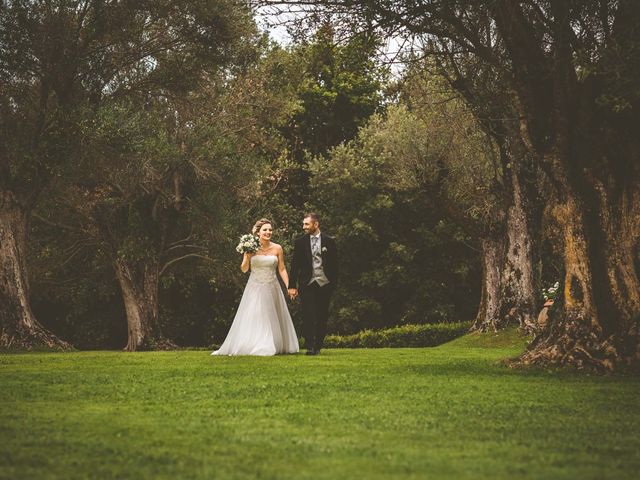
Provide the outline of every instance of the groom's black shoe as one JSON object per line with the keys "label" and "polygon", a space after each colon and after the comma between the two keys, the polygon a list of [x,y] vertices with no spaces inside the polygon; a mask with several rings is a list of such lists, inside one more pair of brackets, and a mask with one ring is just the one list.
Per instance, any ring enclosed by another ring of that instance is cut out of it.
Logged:
{"label": "groom's black shoe", "polygon": [[318,351],[314,349],[308,349],[306,353],[306,355],[317,355],[318,353]]}

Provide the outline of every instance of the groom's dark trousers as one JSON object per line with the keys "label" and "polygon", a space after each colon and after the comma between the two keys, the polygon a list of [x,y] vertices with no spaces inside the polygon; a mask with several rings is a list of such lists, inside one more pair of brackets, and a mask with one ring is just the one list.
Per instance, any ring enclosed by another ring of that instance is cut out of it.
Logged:
{"label": "groom's dark trousers", "polygon": [[303,320],[303,332],[307,349],[317,351],[321,349],[326,335],[330,298],[333,288],[329,284],[321,287],[315,282],[300,291]]}

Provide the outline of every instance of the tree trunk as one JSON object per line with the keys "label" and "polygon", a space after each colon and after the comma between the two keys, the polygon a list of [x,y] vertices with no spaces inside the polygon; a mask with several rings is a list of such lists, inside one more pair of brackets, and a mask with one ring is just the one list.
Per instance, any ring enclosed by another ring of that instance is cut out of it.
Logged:
{"label": "tree trunk", "polygon": [[29,301],[29,286],[26,265],[28,214],[19,204],[10,191],[1,191],[0,196],[0,349],[22,350],[37,349],[49,349],[64,350],[73,348],[68,343],[61,340],[43,327],[36,319],[32,312]]}
{"label": "tree trunk", "polygon": [[623,190],[614,194],[601,184],[592,190],[593,197],[587,197],[589,205],[567,185],[567,200],[555,208],[555,215],[564,232],[564,282],[561,300],[547,327],[532,343],[521,359],[522,363],[585,368],[600,370],[612,370],[622,365],[638,365],[640,361],[640,284],[633,258],[640,231],[640,194]]}
{"label": "tree trunk", "polygon": [[496,328],[500,329],[508,325],[517,325],[526,332],[531,333],[536,329],[539,303],[538,294],[540,284],[539,255],[539,235],[541,212],[532,187],[524,182],[533,175],[523,175],[524,168],[518,166],[515,161],[507,171],[511,173],[510,186],[512,203],[506,213],[506,254],[501,279],[500,302]]}
{"label": "tree trunk", "polygon": [[[570,8],[566,2],[553,2],[550,7],[554,17],[553,110],[548,126],[554,142],[542,158],[547,165],[557,192],[556,217],[563,233],[564,281],[561,303],[551,317],[548,328],[536,338],[522,357],[521,362],[603,370],[612,370],[624,365],[640,365],[640,285],[633,257],[640,233],[640,177],[639,160],[640,144],[637,140],[638,104],[630,105],[625,112],[616,112],[600,102],[616,78],[604,78],[602,70],[579,82],[573,63],[570,17]],[[624,18],[628,31],[620,30],[618,40],[625,44],[625,33],[634,43],[638,41],[636,24]],[[638,8],[637,2],[625,2],[625,8],[633,10]],[[543,141],[538,146],[539,152],[545,152]],[[623,64],[637,67],[637,62]]]}
{"label": "tree trunk", "polygon": [[496,331],[514,324],[530,334],[537,327],[538,295],[540,280],[539,257],[541,212],[534,183],[536,176],[534,167],[527,168],[525,161],[527,155],[522,152],[513,152],[509,156],[502,148],[501,153],[506,176],[504,195],[508,204],[504,217],[504,225],[502,229],[496,229],[482,240],[483,258],[483,286],[479,311],[473,328],[482,331]]}
{"label": "tree trunk", "polygon": [[[598,298],[599,303],[603,304],[603,314],[608,318],[613,317],[622,319],[621,327],[623,332],[629,328],[637,330],[640,326],[640,280],[638,274],[638,265],[635,261],[635,256],[640,238],[640,185],[631,193],[623,192],[617,199],[605,194],[605,190],[602,185],[597,185],[596,191],[600,193],[602,242],[597,246],[595,253],[602,252],[604,256],[603,274],[605,278],[603,292],[603,298]],[[605,330],[615,332],[615,325],[605,324]],[[616,202],[615,206],[610,204]]]}
{"label": "tree trunk", "polygon": [[175,348],[174,344],[163,338],[159,327],[158,288],[159,274],[157,265],[146,263],[135,266],[130,265],[123,257],[119,256],[114,261],[115,272],[122,291],[128,326],[128,340],[124,351],[168,349]]}
{"label": "tree trunk", "polygon": [[499,301],[500,297],[502,266],[504,262],[504,236],[501,234],[493,237],[489,236],[482,240],[482,287],[480,304],[477,315],[471,330],[482,331],[496,331],[499,317]]}

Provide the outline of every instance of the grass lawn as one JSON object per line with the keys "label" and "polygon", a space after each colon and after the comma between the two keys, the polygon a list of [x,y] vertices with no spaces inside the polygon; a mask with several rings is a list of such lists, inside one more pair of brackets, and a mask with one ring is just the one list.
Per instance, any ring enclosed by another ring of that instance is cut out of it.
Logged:
{"label": "grass lawn", "polygon": [[0,354],[0,479],[92,478],[313,479],[451,478],[636,479],[640,469],[640,378],[632,376],[599,377],[565,372],[520,371],[501,366],[499,360],[522,351],[525,342],[512,331],[497,337],[491,334],[467,336],[437,348],[412,349],[326,350],[318,357],[296,356],[217,358],[204,351],[136,353],[104,352]]}

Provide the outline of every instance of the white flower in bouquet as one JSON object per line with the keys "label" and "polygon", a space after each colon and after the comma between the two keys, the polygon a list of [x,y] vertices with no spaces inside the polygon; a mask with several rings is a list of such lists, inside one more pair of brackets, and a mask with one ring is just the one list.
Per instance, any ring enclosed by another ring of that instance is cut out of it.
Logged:
{"label": "white flower in bouquet", "polygon": [[236,248],[236,251],[243,254],[248,252],[251,253],[255,253],[260,247],[259,238],[251,234],[245,234],[240,237],[240,241]]}

